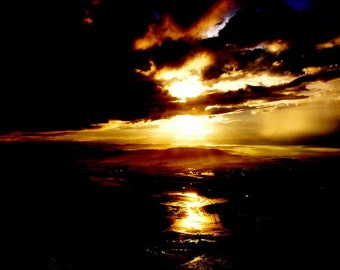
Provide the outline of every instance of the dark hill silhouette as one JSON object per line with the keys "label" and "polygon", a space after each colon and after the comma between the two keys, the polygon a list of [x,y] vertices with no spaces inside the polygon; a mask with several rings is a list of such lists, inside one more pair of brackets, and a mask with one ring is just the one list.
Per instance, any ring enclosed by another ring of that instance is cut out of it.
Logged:
{"label": "dark hill silhouette", "polygon": [[171,148],[163,150],[158,150],[155,156],[162,159],[178,159],[199,158],[204,158],[215,157],[226,158],[231,156],[232,155],[224,151],[216,149],[209,149],[193,147],[178,147],[176,148]]}
{"label": "dark hill silhouette", "polygon": [[161,149],[146,149],[127,151],[123,154],[110,157],[100,161],[108,166],[113,165],[128,166],[133,170],[140,170],[146,173],[146,170],[152,174],[164,172],[168,172],[173,169],[176,170],[191,167],[199,170],[202,169],[212,169],[223,166],[228,166],[233,164],[233,166],[241,164],[248,159],[244,156],[232,154],[226,151],[212,148],[188,147],[173,147],[175,148]]}
{"label": "dark hill silhouette", "polygon": [[211,148],[189,147],[172,147],[174,148],[162,149],[147,149],[137,150],[126,152],[126,156],[135,157],[143,156],[148,159],[157,160],[167,161],[180,160],[198,159],[221,158],[232,158],[241,157],[241,156],[229,153],[227,151]]}

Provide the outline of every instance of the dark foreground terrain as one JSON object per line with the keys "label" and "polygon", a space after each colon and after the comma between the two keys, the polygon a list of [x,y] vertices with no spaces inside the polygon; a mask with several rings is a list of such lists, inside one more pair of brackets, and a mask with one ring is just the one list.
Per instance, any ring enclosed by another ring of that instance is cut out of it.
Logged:
{"label": "dark foreground terrain", "polygon": [[[151,175],[144,172],[129,170],[128,166],[111,167],[107,166],[94,171],[95,161],[116,155],[124,155],[124,151],[108,151],[100,148],[96,149],[73,143],[4,143],[0,145],[1,165],[1,195],[2,201],[1,222],[3,254],[1,269],[97,270],[116,269],[266,269],[334,269],[333,263],[336,256],[335,227],[338,211],[335,202],[338,195],[335,185],[339,178],[340,155],[314,157],[307,159],[279,158],[249,166],[237,166],[214,169],[209,177]],[[206,210],[218,214],[222,223],[230,233],[226,237],[209,241],[199,235],[185,236],[165,231],[172,223],[159,195],[165,190],[177,190],[189,181],[192,189],[207,197],[222,197],[228,199],[227,203],[208,206]],[[105,177],[112,180],[110,184],[92,180]]]}

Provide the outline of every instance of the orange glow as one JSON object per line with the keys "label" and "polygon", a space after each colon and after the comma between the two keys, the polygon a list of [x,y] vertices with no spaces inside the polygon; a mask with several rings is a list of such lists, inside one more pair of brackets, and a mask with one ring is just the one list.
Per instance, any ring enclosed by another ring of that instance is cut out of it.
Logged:
{"label": "orange glow", "polygon": [[93,25],[93,21],[91,17],[84,17],[86,18],[82,18],[84,19],[82,20],[84,24],[91,25]]}
{"label": "orange glow", "polygon": [[82,20],[83,23],[89,25],[93,25],[93,20],[90,16],[90,11],[87,9],[85,9],[84,12],[84,18]]}
{"label": "orange glow", "polygon": [[213,56],[208,52],[200,52],[190,58],[179,68],[165,67],[157,71],[157,67],[152,63],[150,71],[142,72],[145,76],[153,76],[153,78],[161,84],[163,89],[168,90],[171,95],[178,98],[183,102],[185,102],[187,98],[196,97],[208,91],[231,91],[238,90],[247,86],[247,85],[262,86],[271,86],[286,83],[296,78],[296,77],[290,74],[278,75],[280,74],[271,74],[266,72],[253,74],[249,72],[237,71],[223,74],[215,81],[204,81],[202,77],[202,72],[213,62]]}
{"label": "orange glow", "polygon": [[337,37],[331,40],[324,43],[317,44],[316,47],[319,49],[327,49],[332,48],[336,46],[340,46],[340,36]]}
{"label": "orange glow", "polygon": [[225,234],[227,231],[221,223],[217,214],[211,214],[204,211],[203,207],[211,204],[218,203],[226,202],[226,199],[218,199],[220,198],[211,199],[201,196],[193,192],[186,192],[182,193],[177,192],[167,194],[176,198],[173,202],[166,203],[166,205],[171,206],[175,206],[180,208],[179,210],[182,214],[174,218],[174,223],[171,225],[170,230],[183,233],[194,234],[210,234],[212,235]]}
{"label": "orange glow", "polygon": [[231,12],[233,10],[234,6],[234,1],[232,0],[219,0],[201,17],[199,21],[194,24],[189,30],[190,36],[197,36],[201,38],[206,38],[208,35],[209,30],[213,27],[224,21],[227,14]]}
{"label": "orange glow", "polygon": [[295,76],[288,74],[281,75],[277,74],[272,74],[265,72],[258,74],[254,74],[247,72],[238,71],[230,74],[222,74],[217,82],[212,86],[216,89],[219,89],[223,91],[230,90],[237,90],[246,87],[247,85],[260,86],[269,86],[287,83],[296,78]]}
{"label": "orange glow", "polygon": [[232,11],[234,2],[233,0],[221,0],[216,3],[196,22],[191,25],[188,29],[184,29],[177,25],[173,20],[171,16],[167,15],[163,16],[161,24],[153,24],[149,26],[148,31],[144,36],[140,37],[135,40],[133,45],[133,49],[138,50],[145,50],[152,47],[161,45],[163,41],[169,38],[173,40],[177,40],[181,38],[184,38],[188,40],[193,39],[199,39],[207,37],[207,33],[211,27],[219,23],[223,22],[224,18],[228,13]]}
{"label": "orange glow", "polygon": [[177,69],[166,67],[157,72],[153,79],[160,81],[163,85],[164,89],[168,90],[172,96],[185,100],[185,98],[197,96],[203,92],[208,89],[202,82],[201,74],[203,69],[210,64],[212,59],[210,55],[206,52],[197,54],[192,58],[188,60],[182,67]]}
{"label": "orange glow", "polygon": [[145,50],[152,47],[161,45],[164,40],[168,38],[175,40],[177,40],[184,36],[185,36],[185,31],[174,23],[172,18],[169,16],[163,16],[163,20],[161,25],[153,24],[148,27],[148,32],[144,36],[139,38],[134,41],[133,48],[136,50]]}
{"label": "orange glow", "polygon": [[264,45],[267,49],[270,52],[275,54],[279,54],[284,51],[288,49],[289,47],[289,43],[282,40],[274,40],[276,41],[269,42],[265,42]]}

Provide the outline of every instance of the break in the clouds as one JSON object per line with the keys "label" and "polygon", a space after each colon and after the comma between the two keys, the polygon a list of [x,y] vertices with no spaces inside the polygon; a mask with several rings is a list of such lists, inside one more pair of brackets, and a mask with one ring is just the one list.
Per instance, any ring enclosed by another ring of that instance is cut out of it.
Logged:
{"label": "break in the clouds", "polygon": [[[36,126],[38,131],[66,130],[59,138],[78,140],[106,139],[121,143],[173,143],[177,144],[218,143],[339,143],[340,125],[340,70],[339,66],[340,44],[339,18],[333,1],[303,0],[261,1],[240,0],[200,1],[182,1],[155,0],[139,3],[125,10],[131,21],[119,21],[116,16],[120,6],[112,1],[82,1],[78,16],[82,50],[76,54],[80,59],[64,58],[66,71],[60,70],[61,78],[71,76],[70,64],[79,70],[75,80],[44,84],[46,92],[42,97],[43,104],[28,114],[41,120]],[[34,125],[25,124],[20,117],[9,118],[14,122],[7,123],[7,129],[19,132],[34,131]],[[52,113],[47,103],[54,95],[60,104],[54,108],[61,113]],[[52,116],[44,122],[39,117],[44,111]],[[45,138],[54,135],[43,133]]]}

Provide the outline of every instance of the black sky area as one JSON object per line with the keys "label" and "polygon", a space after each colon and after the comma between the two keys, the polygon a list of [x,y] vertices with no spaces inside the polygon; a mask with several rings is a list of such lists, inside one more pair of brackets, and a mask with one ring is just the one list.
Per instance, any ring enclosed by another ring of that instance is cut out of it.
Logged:
{"label": "black sky area", "polygon": [[[0,134],[16,131],[43,131],[87,128],[96,123],[105,123],[110,119],[135,120],[152,118],[150,111],[167,109],[163,101],[172,98],[162,96],[153,82],[144,80],[133,69],[147,64],[147,54],[151,54],[159,65],[180,59],[191,49],[190,44],[182,40],[175,41],[165,41],[162,47],[138,53],[132,51],[132,41],[146,33],[150,24],[159,22],[161,14],[170,14],[175,22],[185,29],[200,18],[216,1],[210,0],[159,0],[125,1],[102,0],[98,6],[87,0],[53,0],[51,1],[12,1],[5,10],[5,30],[3,34],[2,64],[3,88],[1,92],[0,124]],[[327,41],[339,35],[339,19],[335,1],[303,0],[297,1],[241,0],[236,2],[240,8],[224,29],[220,31],[219,37],[202,41],[200,45],[209,48],[221,48],[225,43],[241,46],[250,46],[267,39],[281,38],[292,42],[294,49],[286,53],[285,59],[297,59],[288,63],[290,70],[294,70],[294,63],[303,66],[312,58],[326,65],[339,63],[339,48],[324,55],[316,55],[309,45]],[[94,25],[84,24],[82,20],[87,16],[87,12],[94,19]],[[220,73],[216,68],[206,72],[206,76],[212,78]],[[302,64],[299,57],[303,51],[308,55]],[[335,77],[340,76],[336,71]]]}
{"label": "black sky area", "polygon": [[[151,0],[135,1],[117,1],[105,0],[96,6],[87,0],[72,1],[60,0],[50,1],[17,1],[10,3],[9,12],[6,17],[6,28],[5,49],[3,49],[4,85],[2,93],[2,105],[0,111],[1,122],[0,133],[15,131],[39,131],[73,129],[80,129],[89,127],[94,123],[106,122],[110,119],[134,120],[148,116],[148,105],[153,95],[153,84],[142,82],[135,83],[139,80],[133,69],[135,65],[131,50],[133,40],[147,31],[147,26],[156,20],[157,12],[169,10],[174,14],[179,23],[188,24],[201,15],[205,7],[214,1],[186,1],[185,5],[179,1],[155,1]],[[95,22],[92,27],[81,22],[85,15],[85,10],[89,10]]]}
{"label": "black sky area", "polygon": [[42,1],[31,4],[17,2],[10,12],[15,16],[9,19],[10,34],[6,41],[7,45],[6,59],[5,78],[7,82],[4,87],[1,114],[2,121],[1,130],[4,132],[12,130],[33,130],[78,129],[96,122],[105,122],[116,114],[127,101],[133,98],[133,93],[128,92],[132,87],[134,76],[129,55],[132,42],[135,36],[145,31],[146,24],[137,22],[146,22],[147,7],[140,0],[134,3],[126,2],[105,1],[94,11],[96,22],[94,28],[82,23],[83,13],[89,4],[88,1],[59,1]]}

